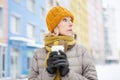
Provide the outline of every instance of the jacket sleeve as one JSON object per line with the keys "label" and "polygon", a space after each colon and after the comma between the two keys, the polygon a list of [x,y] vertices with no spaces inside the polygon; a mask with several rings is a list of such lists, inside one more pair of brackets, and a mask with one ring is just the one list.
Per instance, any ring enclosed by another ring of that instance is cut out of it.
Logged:
{"label": "jacket sleeve", "polygon": [[82,51],[82,59],[83,57],[82,62],[82,74],[77,73],[71,70],[70,71],[68,75],[64,77],[62,77],[62,80],[98,80],[97,77],[96,69],[95,68],[93,58],[90,56],[85,48],[83,48]]}
{"label": "jacket sleeve", "polygon": [[[56,76],[48,74],[46,70],[41,70],[39,69],[38,65],[38,61],[36,53],[35,54],[33,58],[31,67],[30,72],[30,74],[28,80],[54,80],[54,77]],[[40,70],[40,72],[38,71]]]}

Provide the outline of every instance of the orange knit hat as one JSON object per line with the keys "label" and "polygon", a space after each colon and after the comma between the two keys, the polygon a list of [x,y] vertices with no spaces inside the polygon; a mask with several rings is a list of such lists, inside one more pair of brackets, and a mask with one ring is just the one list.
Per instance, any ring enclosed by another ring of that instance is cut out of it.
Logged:
{"label": "orange knit hat", "polygon": [[47,26],[49,31],[52,32],[53,32],[55,28],[64,17],[71,17],[72,19],[72,23],[74,21],[74,17],[72,13],[68,10],[67,9],[60,6],[55,6],[57,7],[53,7],[48,13],[46,19]]}

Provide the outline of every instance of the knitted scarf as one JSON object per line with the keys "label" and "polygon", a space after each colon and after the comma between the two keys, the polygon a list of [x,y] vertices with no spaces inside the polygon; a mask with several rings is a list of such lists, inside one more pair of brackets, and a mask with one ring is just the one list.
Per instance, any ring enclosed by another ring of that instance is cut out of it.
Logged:
{"label": "knitted scarf", "polygon": [[[64,47],[64,52],[65,52],[72,47],[75,43],[74,37],[72,36],[47,36],[47,38],[46,36],[44,40],[45,44],[45,47],[48,52],[48,53],[45,60],[44,65],[45,69],[47,66],[47,60],[49,57],[51,51],[51,47],[54,45],[63,45]],[[60,80],[60,73],[58,69],[57,70],[57,71],[56,75],[55,80]]]}

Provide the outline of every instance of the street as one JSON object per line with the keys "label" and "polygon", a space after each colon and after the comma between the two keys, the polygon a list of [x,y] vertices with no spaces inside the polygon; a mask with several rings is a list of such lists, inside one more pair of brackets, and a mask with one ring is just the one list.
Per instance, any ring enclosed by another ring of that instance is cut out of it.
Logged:
{"label": "street", "polygon": [[117,64],[113,64],[111,65],[97,65],[96,67],[98,76],[98,80],[120,80],[120,63],[119,65]]}
{"label": "street", "polygon": [[[98,76],[98,80],[120,80],[120,64],[112,64],[110,65],[96,65],[97,73]],[[25,79],[16,79],[19,80],[29,80],[27,78]],[[12,79],[8,79],[4,78],[5,79],[0,79],[1,80],[10,80]]]}

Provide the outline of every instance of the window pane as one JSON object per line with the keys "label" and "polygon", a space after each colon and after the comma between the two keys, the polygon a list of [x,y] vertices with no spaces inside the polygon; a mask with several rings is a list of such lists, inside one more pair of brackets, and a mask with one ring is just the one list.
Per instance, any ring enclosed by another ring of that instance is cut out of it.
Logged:
{"label": "window pane", "polygon": [[5,59],[6,51],[6,47],[2,46],[0,46],[0,66],[1,64],[0,71],[0,77],[5,77],[5,67],[6,69],[5,61],[6,57]]}
{"label": "window pane", "polygon": [[53,0],[50,0],[50,6],[53,6]]}
{"label": "window pane", "polygon": [[41,19],[43,19],[45,15],[45,9],[42,7],[40,7],[40,15]]}
{"label": "window pane", "polygon": [[16,17],[16,32],[20,32],[20,19]]}
{"label": "window pane", "polygon": [[35,39],[35,26],[31,24],[27,24],[27,32],[28,38],[33,39]]}
{"label": "window pane", "polygon": [[15,19],[13,15],[11,18],[11,31],[14,32],[15,32],[15,24],[16,26],[15,22],[16,24]]}
{"label": "window pane", "polygon": [[11,20],[11,31],[14,33],[20,33],[20,22],[21,22],[19,17],[12,15]]}
{"label": "window pane", "polygon": [[31,0],[31,8],[34,13],[35,10],[35,1],[33,0]]}
{"label": "window pane", "polygon": [[27,52],[27,69],[29,70],[31,65],[33,56],[34,54],[33,55],[34,51],[35,50],[31,50]]}
{"label": "window pane", "polygon": [[10,69],[11,67],[10,71],[11,69],[11,77],[16,78],[20,76],[21,72],[21,57],[20,50],[16,48],[11,48],[11,64]]}
{"label": "window pane", "polygon": [[3,50],[2,54],[3,52],[3,69],[1,70],[5,71],[5,58],[6,48],[4,46],[2,52]]}
{"label": "window pane", "polygon": [[2,77],[6,76],[5,75],[5,54],[2,54]]}
{"label": "window pane", "polygon": [[27,6],[28,10],[34,13],[35,11],[35,0],[27,0]]}
{"label": "window pane", "polygon": [[27,69],[31,68],[30,67],[30,59],[31,58],[27,57]]}
{"label": "window pane", "polygon": [[0,32],[2,30],[3,26],[3,11],[1,7],[0,9]]}

